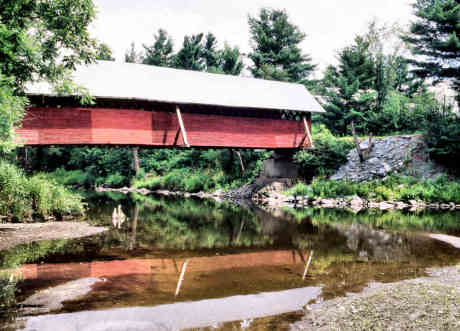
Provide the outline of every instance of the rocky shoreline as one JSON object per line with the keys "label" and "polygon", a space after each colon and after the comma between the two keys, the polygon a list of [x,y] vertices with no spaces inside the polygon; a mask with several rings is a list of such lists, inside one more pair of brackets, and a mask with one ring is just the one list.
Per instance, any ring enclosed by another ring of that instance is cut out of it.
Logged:
{"label": "rocky shoreline", "polygon": [[403,201],[375,201],[363,199],[358,196],[351,196],[339,198],[315,198],[299,196],[285,196],[279,193],[273,193],[267,196],[255,195],[252,200],[261,205],[265,205],[269,207],[290,207],[294,208],[299,207],[331,208],[336,209],[350,209],[356,212],[366,209],[393,210],[401,210],[418,211],[427,209],[436,210],[442,210],[449,211],[460,210],[460,205],[453,202],[447,203],[427,203],[423,201],[411,200],[407,202]]}
{"label": "rocky shoreline", "polygon": [[118,189],[110,188],[97,188],[97,192],[118,192],[126,194],[131,193],[136,193],[145,195],[152,194],[157,194],[167,196],[182,196],[186,198],[195,197],[205,199],[213,199],[219,202],[226,201],[252,200],[257,205],[272,208],[280,208],[284,207],[293,208],[302,208],[307,207],[337,209],[348,209],[356,212],[367,209],[420,211],[425,209],[451,211],[460,210],[460,204],[452,202],[448,203],[428,203],[420,200],[398,201],[378,201],[363,199],[358,196],[351,196],[336,198],[313,198],[306,196],[287,196],[279,192],[287,188],[286,183],[282,182],[274,182],[267,188],[254,194],[248,194],[251,190],[245,189],[244,194],[240,194],[240,189],[228,192],[224,192],[220,190],[210,193],[202,192],[192,193],[179,191],[159,190],[150,190],[143,188],[139,189],[126,187]]}

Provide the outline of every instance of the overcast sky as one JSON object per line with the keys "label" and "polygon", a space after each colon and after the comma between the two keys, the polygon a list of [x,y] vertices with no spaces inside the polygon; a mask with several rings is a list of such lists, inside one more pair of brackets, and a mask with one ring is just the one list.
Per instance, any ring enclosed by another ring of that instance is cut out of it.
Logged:
{"label": "overcast sky", "polygon": [[304,52],[311,55],[314,61],[322,68],[335,61],[336,51],[351,43],[356,34],[364,32],[368,22],[375,18],[381,22],[391,23],[398,22],[402,25],[406,25],[413,19],[411,4],[414,0],[226,0],[94,0],[98,8],[97,20],[92,27],[92,33],[99,40],[109,45],[118,61],[122,61],[125,53],[133,40],[140,51],[142,43],[153,44],[153,35],[160,28],[167,30],[174,40],[176,51],[180,46],[184,36],[201,32],[213,32],[222,46],[225,41],[234,46],[239,46],[243,52],[249,52],[249,30],[247,22],[248,14],[255,16],[261,7],[267,7],[286,10],[292,22],[308,35],[302,46]]}

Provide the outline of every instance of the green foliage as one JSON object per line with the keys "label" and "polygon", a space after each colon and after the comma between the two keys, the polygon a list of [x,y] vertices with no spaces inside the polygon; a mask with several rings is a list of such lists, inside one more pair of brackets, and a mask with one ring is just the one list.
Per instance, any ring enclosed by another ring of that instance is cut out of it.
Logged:
{"label": "green foliage", "polygon": [[426,125],[427,126],[424,138],[431,157],[435,160],[449,168],[452,171],[458,175],[460,172],[458,162],[460,159],[460,118],[457,114],[447,110],[437,108],[433,108],[429,115]]}
{"label": "green foliage", "polygon": [[57,77],[66,69],[72,69],[78,63],[91,61],[94,57],[94,50],[96,43],[89,35],[88,28],[95,15],[94,3],[90,0],[51,0],[47,1],[33,0],[28,1],[18,0],[0,0],[0,6],[2,10],[0,24],[0,72],[7,76],[15,78],[15,82],[19,88],[23,87],[24,83],[32,79],[44,77],[52,80]]}
{"label": "green foliage", "polygon": [[423,81],[415,77],[409,70],[409,60],[403,57],[405,47],[398,38],[401,30],[398,26],[380,26],[374,21],[369,26],[367,33],[356,37],[353,44],[342,49],[338,54],[339,66],[329,66],[323,79],[320,91],[325,97],[327,112],[320,118],[334,134],[341,135],[351,134],[350,125],[353,121],[357,132],[363,134],[373,133],[378,135],[398,133],[410,133],[421,130],[425,116],[434,101],[433,97],[426,93]]}
{"label": "green foliage", "polygon": [[25,82],[41,79],[46,79],[53,83],[62,83],[62,78],[68,70],[74,69],[77,64],[90,62],[95,58],[96,41],[89,37],[88,28],[94,18],[95,12],[94,3],[90,0],[50,0],[46,1],[36,0],[0,0],[1,13],[0,18],[0,149],[4,151],[12,149],[17,143],[14,139],[13,128],[19,127],[24,113],[25,99],[18,97],[23,95]]}
{"label": "green foliage", "polygon": [[0,317],[4,311],[9,308],[14,306],[16,303],[16,287],[17,281],[14,277],[7,275],[9,274],[4,274],[0,273]]}
{"label": "green foliage", "polygon": [[312,181],[311,188],[314,197],[335,198],[356,195],[362,198],[371,200],[382,201],[396,200],[399,201],[419,200],[427,202],[451,202],[460,203],[460,182],[453,181],[449,180],[447,176],[441,176],[435,179],[420,180],[412,177],[394,176],[390,176],[383,180],[375,180],[361,183],[345,181],[334,181],[317,178]]}
{"label": "green foliage", "polygon": [[[413,45],[412,52],[416,57],[410,62],[417,67],[413,72],[423,78],[430,77],[434,78],[436,83],[442,80],[449,80],[453,83],[453,87],[458,91],[460,90],[460,68],[459,63],[460,41],[460,30],[459,26],[460,18],[460,4],[458,0],[417,0],[413,6],[417,20],[411,24],[410,30],[410,34],[405,35],[403,39]],[[460,94],[458,100],[460,104]]]}
{"label": "green foliage", "polygon": [[294,157],[295,162],[299,164],[301,177],[308,179],[318,175],[330,175],[342,165],[347,159],[347,155],[353,146],[352,140],[341,138],[336,138],[322,124],[321,126],[313,126],[314,149],[310,150],[307,149],[298,151]]}
{"label": "green foliage", "polygon": [[14,95],[14,85],[12,79],[8,79],[2,75],[0,70],[0,153],[6,153],[12,150],[15,146],[14,142],[16,135],[13,129],[21,124],[24,113],[24,108],[26,104],[26,100],[25,98]]}
{"label": "green foliage", "polygon": [[[154,41],[153,45],[149,46],[144,44],[143,47],[145,51],[145,55],[143,58],[142,63],[150,65],[160,66],[167,67],[171,65],[173,49],[173,42],[171,38],[165,30],[159,29],[157,34],[154,37]],[[135,54],[134,48],[132,53]],[[128,62],[136,62],[134,61],[125,61]]]}
{"label": "green foliage", "polygon": [[124,58],[125,62],[130,63],[140,63],[143,61],[143,57],[141,53],[137,51],[136,52],[136,47],[134,42],[132,42],[129,49],[125,52]]}
{"label": "green foliage", "polygon": [[108,45],[104,43],[100,43],[98,46],[96,55],[96,59],[99,60],[111,61],[115,61],[115,57],[114,59],[113,56],[112,51]]}
{"label": "green foliage", "polygon": [[80,195],[72,193],[62,186],[47,178],[44,174],[39,174],[27,179],[22,171],[11,164],[4,161],[0,161],[0,214],[3,215],[16,218],[21,221],[37,216],[44,219],[49,216],[54,215],[60,216],[65,215],[82,215],[84,212],[84,204]]}
{"label": "green foliage", "polygon": [[192,149],[180,150],[174,150],[163,149],[159,150],[140,150],[140,163],[145,172],[150,174],[147,178],[137,179],[133,182],[134,187],[145,187],[151,189],[162,189],[186,191],[190,192],[205,191],[212,191],[218,189],[227,189],[250,182],[258,174],[262,165],[262,160],[268,157],[269,153],[257,153],[253,151],[248,151],[240,152],[245,166],[245,173],[241,171],[239,161],[235,156],[233,151],[224,149],[218,150],[211,149],[207,150]]}
{"label": "green foliage", "polygon": [[282,10],[275,10],[262,8],[257,17],[249,17],[248,21],[250,29],[252,51],[247,55],[253,63],[249,68],[254,77],[275,80],[287,81],[299,83],[307,83],[308,76],[314,71],[315,67],[311,62],[311,57],[302,53],[302,51],[299,45],[305,38],[305,34],[295,25],[290,22],[287,13]]}
{"label": "green foliage", "polygon": [[284,193],[287,195],[298,196],[304,196],[308,197],[312,195],[312,192],[311,187],[301,182],[300,182],[296,184]]}

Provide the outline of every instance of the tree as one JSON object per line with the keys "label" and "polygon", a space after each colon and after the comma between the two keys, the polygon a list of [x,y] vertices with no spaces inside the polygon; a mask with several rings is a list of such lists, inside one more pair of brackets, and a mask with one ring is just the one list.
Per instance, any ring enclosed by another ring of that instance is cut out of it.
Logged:
{"label": "tree", "polygon": [[[417,57],[410,62],[417,67],[413,72],[420,77],[425,78],[433,78],[435,83],[445,80],[450,80],[457,91],[460,91],[460,0],[417,0],[413,6],[418,20],[411,24],[410,33],[402,37],[413,46],[412,53]],[[458,101],[460,104],[460,94],[458,94]]]}
{"label": "tree", "polygon": [[36,0],[0,0],[1,15],[0,20],[0,72],[7,77],[14,77],[16,87],[22,89],[25,82],[35,79],[46,78],[52,80],[60,75],[67,69],[74,69],[77,64],[94,61],[96,41],[89,36],[88,27],[93,20],[95,15],[94,3],[90,0],[50,0],[46,1]]}
{"label": "tree", "polygon": [[282,10],[275,10],[262,8],[259,13],[258,17],[253,17],[249,16],[248,21],[250,29],[252,50],[248,55],[253,63],[249,68],[254,77],[267,79],[288,81],[299,83],[306,83],[309,76],[314,70],[316,66],[311,63],[312,61],[310,56],[302,53],[299,44],[305,39],[306,35],[295,25],[290,22],[287,13]]}
{"label": "tree", "polygon": [[104,43],[101,43],[98,47],[96,55],[96,59],[99,60],[111,61],[115,61],[115,58],[113,58],[112,53],[112,51],[108,45]]}
{"label": "tree", "polygon": [[239,76],[244,67],[244,65],[241,58],[241,54],[238,47],[230,47],[229,45],[225,44],[223,49],[218,51],[217,69],[216,72],[225,74]]}
{"label": "tree", "polygon": [[219,49],[217,39],[211,32],[205,35],[201,32],[200,34],[184,37],[183,45],[177,54],[173,56],[172,66],[176,68],[234,75],[239,75],[244,67],[241,57],[241,53],[237,47],[232,48],[226,44],[223,49]]}
{"label": "tree", "polygon": [[199,71],[204,71],[205,67],[205,62],[203,56],[203,44],[202,44],[204,33],[194,35],[190,36],[185,36],[182,47],[179,51],[174,57],[173,62],[173,67],[177,68],[184,69]]}
{"label": "tree", "polygon": [[46,1],[38,0],[0,0],[0,78],[1,82],[0,95],[0,150],[10,150],[14,144],[14,128],[20,125],[23,116],[26,99],[22,97],[25,83],[32,80],[46,79],[53,83],[58,83],[65,75],[68,70],[74,69],[77,64],[93,62],[95,55],[96,41],[89,36],[88,27],[94,18],[95,12],[94,5],[91,0],[50,0]]}
{"label": "tree", "polygon": [[327,111],[323,116],[323,121],[330,130],[336,134],[347,135],[349,124],[354,120],[358,129],[364,123],[365,115],[369,110],[375,95],[371,90],[375,84],[375,65],[369,51],[370,43],[358,35],[353,45],[344,48],[338,53],[339,67],[329,66],[324,77],[323,82],[326,87]]}
{"label": "tree", "polygon": [[149,46],[144,44],[143,45],[145,51],[145,55],[142,61],[142,63],[150,65],[161,66],[166,67],[170,66],[172,58],[173,48],[173,42],[171,38],[165,30],[159,29],[157,34],[154,37],[154,41],[153,45]]}
{"label": "tree", "polygon": [[143,59],[141,54],[136,51],[135,43],[133,41],[130,46],[130,49],[125,52],[125,57],[124,55],[125,62],[130,63],[141,63]]}

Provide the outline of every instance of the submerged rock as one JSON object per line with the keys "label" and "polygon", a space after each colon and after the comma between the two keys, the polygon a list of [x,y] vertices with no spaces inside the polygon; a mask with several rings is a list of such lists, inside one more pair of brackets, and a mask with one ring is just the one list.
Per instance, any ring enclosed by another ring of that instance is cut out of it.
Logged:
{"label": "submerged rock", "polygon": [[90,277],[88,278],[84,278],[68,282],[58,286],[43,290],[31,296],[21,303],[22,305],[27,306],[22,310],[26,314],[45,313],[62,309],[64,301],[74,300],[85,295],[91,291],[94,284],[95,284],[104,280],[99,278]]}

